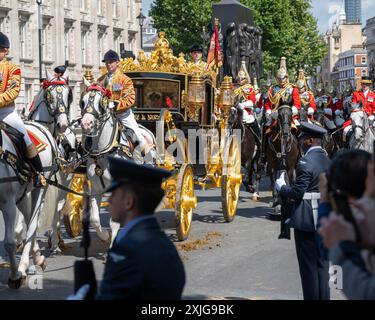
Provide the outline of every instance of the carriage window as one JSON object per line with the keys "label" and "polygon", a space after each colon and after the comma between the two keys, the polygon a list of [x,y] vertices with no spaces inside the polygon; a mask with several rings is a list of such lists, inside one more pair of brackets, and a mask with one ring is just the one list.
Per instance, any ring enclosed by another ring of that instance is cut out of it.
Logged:
{"label": "carriage window", "polygon": [[180,94],[179,83],[175,81],[164,80],[144,79],[138,80],[133,80],[136,91],[136,101],[135,106],[138,108],[154,108],[158,109],[165,108],[174,109],[179,107],[180,101]]}

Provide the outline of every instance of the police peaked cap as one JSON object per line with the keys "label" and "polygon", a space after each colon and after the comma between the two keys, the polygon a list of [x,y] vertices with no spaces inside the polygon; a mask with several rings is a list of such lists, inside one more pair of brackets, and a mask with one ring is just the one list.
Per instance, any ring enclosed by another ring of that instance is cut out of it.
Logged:
{"label": "police peaked cap", "polygon": [[4,33],[0,32],[0,47],[5,48],[10,48],[10,43],[9,39]]}
{"label": "police peaked cap", "polygon": [[66,67],[64,66],[57,66],[54,70],[55,74],[56,73],[64,74],[66,70]]}
{"label": "police peaked cap", "polygon": [[120,58],[118,54],[116,54],[118,53],[112,50],[110,50],[106,52],[102,61],[102,62],[111,61],[111,60],[116,61],[120,61]]}
{"label": "police peaked cap", "polygon": [[202,46],[198,44],[194,44],[190,49],[190,52],[198,52],[196,51],[200,52],[203,52],[203,50]]}
{"label": "police peaked cap", "polygon": [[141,165],[136,163],[132,161],[124,160],[120,158],[116,157],[108,157],[109,165],[109,170],[112,177],[112,182],[110,186],[106,192],[111,192],[119,187],[128,183],[136,182],[142,184],[142,183],[149,186],[161,187],[163,180],[168,178],[173,174],[166,170],[158,168],[153,167],[149,165]]}
{"label": "police peaked cap", "polygon": [[298,137],[299,139],[304,138],[317,138],[322,139],[327,132],[327,130],[317,125],[306,122],[301,122],[300,126],[300,130],[301,132]]}

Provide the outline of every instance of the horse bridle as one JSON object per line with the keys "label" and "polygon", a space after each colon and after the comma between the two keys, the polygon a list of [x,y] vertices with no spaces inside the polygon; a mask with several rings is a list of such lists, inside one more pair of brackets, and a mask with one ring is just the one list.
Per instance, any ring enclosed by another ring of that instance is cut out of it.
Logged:
{"label": "horse bridle", "polygon": [[[89,137],[93,137],[97,136],[100,129],[106,122],[111,116],[111,113],[107,111],[108,100],[110,97],[110,93],[102,87],[98,85],[94,85],[87,88],[86,92],[90,93],[87,104],[83,110],[83,115],[87,113],[93,115],[96,121],[95,125],[95,129],[96,133],[92,134],[84,134]],[[100,113],[95,109],[94,104],[96,95],[99,91],[102,95],[99,105],[103,113]]]}
{"label": "horse bridle", "polygon": [[[44,91],[45,89],[44,98],[47,102],[46,104],[47,110],[49,114],[53,120],[48,122],[46,121],[38,120],[38,122],[48,125],[55,123],[55,118],[62,114],[67,114],[67,107],[65,104],[62,93],[63,91],[63,86],[67,86],[66,82],[60,81],[53,82],[49,82],[45,81],[43,84]],[[55,88],[57,92],[57,98],[56,108],[53,109],[51,106],[53,104],[53,100],[51,92]],[[39,108],[36,106],[31,113],[30,116]]]}

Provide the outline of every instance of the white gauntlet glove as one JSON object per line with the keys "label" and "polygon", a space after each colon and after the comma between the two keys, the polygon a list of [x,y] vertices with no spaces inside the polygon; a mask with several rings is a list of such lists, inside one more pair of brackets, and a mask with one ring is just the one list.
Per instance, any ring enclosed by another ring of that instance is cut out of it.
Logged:
{"label": "white gauntlet glove", "polygon": [[295,117],[296,114],[297,116],[299,112],[297,107],[293,106],[292,108],[292,112]]}
{"label": "white gauntlet glove", "polygon": [[315,111],[314,110],[313,108],[309,107],[307,111],[308,116],[309,115],[313,115]]}

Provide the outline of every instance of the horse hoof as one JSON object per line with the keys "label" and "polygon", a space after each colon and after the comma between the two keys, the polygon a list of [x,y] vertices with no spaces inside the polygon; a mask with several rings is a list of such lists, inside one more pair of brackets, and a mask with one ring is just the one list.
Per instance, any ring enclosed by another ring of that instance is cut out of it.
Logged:
{"label": "horse hoof", "polygon": [[23,282],[24,278],[23,276],[19,276],[21,277],[18,279],[12,280],[14,279],[9,278],[8,281],[8,287],[11,289],[19,289],[21,286]]}
{"label": "horse hoof", "polygon": [[47,266],[47,263],[45,258],[42,263],[38,265],[42,270],[44,272],[46,270]]}
{"label": "horse hoof", "polygon": [[17,253],[21,253],[23,250],[24,246],[24,242],[18,242],[16,246],[16,251]]}
{"label": "horse hoof", "polygon": [[63,239],[60,239],[58,243],[58,247],[63,251],[67,248],[66,247],[65,243]]}
{"label": "horse hoof", "polygon": [[49,257],[61,256],[62,254],[62,250],[59,247],[52,249],[52,247],[48,254]]}
{"label": "horse hoof", "polygon": [[259,200],[259,196],[257,195],[253,195],[251,199],[253,201],[257,202]]}

